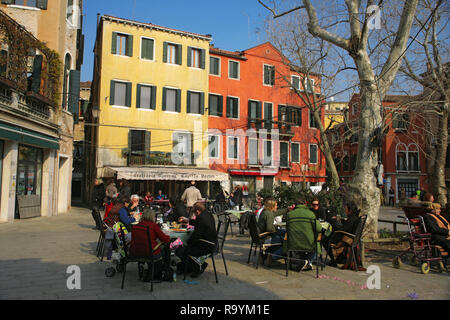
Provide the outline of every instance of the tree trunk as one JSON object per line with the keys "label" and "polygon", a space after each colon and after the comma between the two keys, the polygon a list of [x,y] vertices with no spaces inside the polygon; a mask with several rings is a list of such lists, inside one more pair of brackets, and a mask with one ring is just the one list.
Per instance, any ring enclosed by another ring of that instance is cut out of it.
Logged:
{"label": "tree trunk", "polygon": [[360,98],[361,112],[359,119],[358,153],[355,173],[353,179],[349,185],[349,196],[355,200],[361,209],[361,215],[367,215],[366,226],[364,232],[364,237],[369,238],[378,238],[378,218],[380,206],[380,190],[377,186],[377,182],[375,172],[378,162],[377,146],[372,145],[373,138],[376,134],[377,130],[382,124],[381,109],[381,103],[375,82],[361,81],[361,94]]}
{"label": "tree trunk", "polygon": [[432,180],[431,191],[435,198],[435,202],[441,203],[441,206],[445,206],[447,199],[447,192],[445,180],[445,173],[446,159],[448,143],[448,110],[446,105],[440,110],[442,115],[443,116],[439,116],[437,134],[436,138],[437,142],[435,153],[435,158],[431,182]]}

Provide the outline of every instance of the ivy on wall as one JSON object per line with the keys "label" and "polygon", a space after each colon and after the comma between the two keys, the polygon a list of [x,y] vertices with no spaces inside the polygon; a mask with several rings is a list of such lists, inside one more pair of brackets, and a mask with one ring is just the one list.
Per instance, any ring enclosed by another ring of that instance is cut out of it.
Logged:
{"label": "ivy on wall", "polygon": [[15,83],[18,89],[24,92],[29,91],[29,83],[28,83],[30,59],[33,59],[37,51],[44,56],[41,67],[40,78],[39,94],[51,100],[55,106],[59,104],[60,81],[62,73],[62,64],[59,53],[47,47],[45,43],[37,39],[9,16],[0,10],[0,43],[3,47],[7,47],[8,54],[0,56],[0,63],[4,67],[3,77]]}

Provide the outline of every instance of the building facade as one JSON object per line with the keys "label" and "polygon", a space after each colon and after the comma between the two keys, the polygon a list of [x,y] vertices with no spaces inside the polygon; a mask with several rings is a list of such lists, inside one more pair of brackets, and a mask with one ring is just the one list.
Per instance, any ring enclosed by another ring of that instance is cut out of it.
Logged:
{"label": "building facade", "polygon": [[78,114],[78,104],[80,69],[82,63],[83,39],[80,20],[82,9],[82,1],[25,1],[3,0],[0,5],[1,23],[3,98],[0,116],[2,131],[1,139],[2,151],[2,192],[0,221],[12,221],[16,218],[25,218],[37,216],[49,216],[67,212],[71,206],[71,187],[74,114]]}
{"label": "building facade", "polygon": [[99,19],[95,49],[95,63],[92,88],[91,109],[98,110],[98,117],[91,119],[97,125],[87,127],[86,136],[91,147],[88,156],[91,169],[87,174],[90,189],[95,178],[111,178],[132,180],[132,191],[140,193],[147,190],[155,193],[161,188],[165,194],[179,194],[184,190],[186,182],[192,180],[203,181],[200,186],[204,195],[208,191],[207,180],[217,178],[215,173],[208,170],[207,153],[208,143],[206,134],[208,126],[207,104],[206,99],[209,88],[208,74],[209,66],[209,49],[210,35],[202,35],[110,16],[103,16]]}
{"label": "building facade", "polygon": [[[383,101],[383,105],[385,124],[385,130],[379,144],[378,155],[381,162],[377,172],[378,183],[383,190],[386,204],[389,200],[389,190],[391,186],[395,193],[395,202],[400,203],[402,192],[407,198],[418,189],[428,190],[426,146],[426,119],[423,113],[414,111],[408,107],[409,96],[387,95]],[[348,138],[335,145],[334,155],[340,177],[350,181],[355,169],[358,146],[358,134],[357,123],[360,111],[359,94],[354,94],[349,102],[348,117],[347,123],[340,125],[338,136],[347,136]]]}
{"label": "building facade", "polygon": [[[325,160],[318,147],[320,139],[319,131],[309,110],[293,88],[294,87],[304,95],[320,94],[320,78],[315,75],[310,77],[314,84],[313,89],[306,91],[302,88],[300,79],[303,75],[291,69],[288,62],[272,44],[265,43],[244,51],[232,52],[212,47],[210,48],[209,91],[208,101],[209,127],[209,154],[210,168],[230,174],[231,189],[236,185],[244,186],[244,193],[253,194],[264,188],[269,189],[281,184],[299,184],[304,182],[310,185],[319,185],[325,181]],[[322,110],[322,124],[324,114]]]}

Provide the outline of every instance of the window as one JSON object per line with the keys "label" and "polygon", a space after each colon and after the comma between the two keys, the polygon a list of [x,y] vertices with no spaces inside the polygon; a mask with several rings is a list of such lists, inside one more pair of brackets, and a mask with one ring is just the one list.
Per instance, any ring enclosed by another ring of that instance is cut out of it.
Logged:
{"label": "window", "polygon": [[288,108],[289,117],[289,121],[294,125],[297,126],[301,126],[302,124],[302,109],[298,107],[290,106]]}
{"label": "window", "polygon": [[163,44],[163,62],[165,63],[182,65],[182,47],[181,45],[165,42]]}
{"label": "window", "polygon": [[289,167],[289,143],[287,142],[280,142],[280,167],[285,167],[283,168]]}
{"label": "window", "polygon": [[409,119],[409,115],[405,113],[393,113],[392,118],[392,127],[397,130],[407,130],[408,128]]}
{"label": "window", "polygon": [[227,149],[228,159],[232,159],[237,160],[238,158],[238,141],[239,141],[238,137],[228,137],[227,142]]}
{"label": "window", "polygon": [[162,109],[163,111],[180,112],[181,112],[181,90],[179,89],[167,88],[163,88],[163,92]]}
{"label": "window", "polygon": [[228,77],[232,79],[239,79],[240,74],[239,73],[239,62],[233,61],[229,61],[229,75]]}
{"label": "window", "polygon": [[353,104],[352,109],[352,115],[356,115],[358,111],[358,104],[354,103],[356,104]]}
{"label": "window", "polygon": [[151,109],[155,110],[156,108],[156,87],[154,86],[138,84],[137,87],[136,104],[136,108],[147,109]]}
{"label": "window", "polygon": [[117,81],[113,80],[111,81],[110,98],[110,105],[131,107],[131,83],[127,82]]}
{"label": "window", "polygon": [[291,161],[295,163],[299,163],[300,161],[300,144],[296,143],[292,143],[291,146]]}
{"label": "window", "polygon": [[173,152],[175,153],[175,157],[181,158],[178,160],[183,160],[185,164],[187,160],[190,164],[191,161],[192,139],[192,134],[187,132],[175,132],[173,135]]}
{"label": "window", "polygon": [[[309,116],[310,120],[309,125],[310,128],[318,128],[318,124],[315,119],[314,114],[315,113],[311,110],[310,109]],[[321,110],[319,110],[319,116],[321,119]]]}
{"label": "window", "polygon": [[154,58],[154,40],[149,38],[141,38],[141,59],[149,60],[153,60]]}
{"label": "window", "polygon": [[263,163],[261,163],[265,166],[272,166],[272,141],[270,140],[264,140],[263,155]]}
{"label": "window", "polygon": [[219,116],[219,117],[223,116],[223,97],[219,95],[211,94],[209,94],[208,109],[209,116],[210,115],[215,116]]}
{"label": "window", "polygon": [[205,69],[205,50],[196,48],[188,47],[188,55],[187,59],[189,67],[193,67],[198,68]]}
{"label": "window", "polygon": [[[74,0],[68,0],[67,3],[66,15],[66,19],[71,23],[73,24],[73,13],[74,15],[73,8],[73,4]],[[35,0],[34,2],[36,2]]]}
{"label": "window", "polygon": [[264,128],[266,129],[270,129],[272,128],[273,114],[273,104],[268,102],[264,102],[264,121],[265,119]]}
{"label": "window", "polygon": [[46,10],[47,8],[47,0],[3,0],[2,3],[7,4],[13,4],[23,6],[32,7]]}
{"label": "window", "polygon": [[298,76],[293,75],[292,77],[291,75],[291,83],[292,87],[293,87],[298,90],[300,90],[300,77]]}
{"label": "window", "polygon": [[249,110],[248,111],[248,115],[250,119],[260,119],[261,117],[261,102],[249,100],[248,105]]}
{"label": "window", "polygon": [[310,161],[308,161],[312,164],[317,164],[318,160],[318,146],[314,144],[310,144],[309,147],[309,157]]}
{"label": "window", "polygon": [[239,118],[239,99],[235,97],[227,97],[227,116],[228,118],[237,119]]}
{"label": "window", "polygon": [[263,81],[264,85],[266,85],[273,86],[275,81],[275,67],[270,65],[264,65],[263,68],[264,68],[263,77]]}
{"label": "window", "polygon": [[210,135],[209,134],[208,139],[209,158],[213,158],[218,159],[220,155],[219,142],[220,136],[218,135]]}
{"label": "window", "polygon": [[256,139],[248,139],[248,164],[251,165],[258,165],[258,140]]}
{"label": "window", "polygon": [[220,58],[214,57],[210,57],[210,72],[208,72],[212,75],[215,75],[220,76]]}
{"label": "window", "polygon": [[132,57],[133,45],[133,37],[134,36],[125,34],[114,32],[112,34],[112,46],[111,50],[112,54],[113,54]]}
{"label": "window", "polygon": [[146,131],[144,130],[130,130],[130,142],[129,140],[131,154],[136,153],[138,154],[144,151],[145,151],[145,135]]}
{"label": "window", "polygon": [[419,153],[418,148],[415,144],[411,144],[407,147],[404,143],[399,143],[396,147],[396,155],[397,171],[420,171],[419,158]]}
{"label": "window", "polygon": [[313,89],[315,85],[314,79],[308,78],[303,78],[304,83],[304,87],[306,87],[306,90],[303,90],[308,92],[311,93],[313,92]]}
{"label": "window", "polygon": [[200,92],[194,92],[188,91],[187,94],[187,113],[198,114],[204,114],[204,94]]}

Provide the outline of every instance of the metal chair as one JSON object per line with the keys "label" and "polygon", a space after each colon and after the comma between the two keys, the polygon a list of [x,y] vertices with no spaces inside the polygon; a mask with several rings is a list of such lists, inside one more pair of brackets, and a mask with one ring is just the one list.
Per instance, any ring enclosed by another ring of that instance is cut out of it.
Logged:
{"label": "metal chair", "polygon": [[[125,255],[121,261],[123,273],[121,289],[125,288],[124,287],[124,283],[126,274],[126,267],[128,263],[132,262],[136,262],[142,265],[146,263],[151,267],[150,279],[151,285],[151,291],[153,291],[154,276],[155,270],[155,262],[159,260],[159,259],[155,261],[153,253],[163,244],[159,243],[154,247],[152,247],[151,240],[151,233],[150,229],[146,226],[134,225],[132,229],[133,238],[146,238],[146,255],[142,256],[134,256],[130,254],[130,248],[128,247],[122,227],[120,227],[120,235]],[[140,278],[143,270],[139,268]],[[148,249],[151,248],[151,250]]]}
{"label": "metal chair", "polygon": [[[287,250],[285,260],[286,264],[286,278],[288,275],[288,270],[291,264],[292,254],[294,252],[315,253],[316,257],[316,279],[319,275],[319,257],[320,255],[320,263],[322,271],[324,263],[323,263],[321,254],[319,255],[319,245],[320,247],[319,237],[322,227],[316,218],[298,217],[289,217],[288,214],[286,226],[287,230],[286,239],[286,244]],[[311,228],[313,238],[310,237],[311,233],[305,232],[305,227],[308,232],[308,228]],[[300,246],[299,243],[305,244]]]}
{"label": "metal chair", "polygon": [[346,261],[346,265],[350,263],[354,263],[354,271],[358,271],[357,257],[360,257],[361,239],[365,224],[367,219],[367,215],[365,215],[360,217],[360,220],[356,229],[355,234],[353,234],[339,230],[333,232],[332,236],[330,238],[326,256],[325,260],[327,259],[329,251],[333,243],[333,239],[338,235],[344,235],[352,239],[352,243],[353,244],[349,245],[350,255],[349,259]]}
{"label": "metal chair", "polygon": [[272,232],[259,233],[259,230],[257,226],[256,218],[253,214],[249,218],[249,225],[248,223],[251,239],[251,244],[249,252],[247,264],[251,263],[250,262],[250,258],[252,250],[254,244],[254,257],[259,247],[259,251],[258,258],[256,264],[256,269],[258,269],[259,261],[263,257],[263,249],[264,251],[270,247],[275,246],[279,246],[282,244],[265,244],[264,242],[267,238],[273,234]]}

